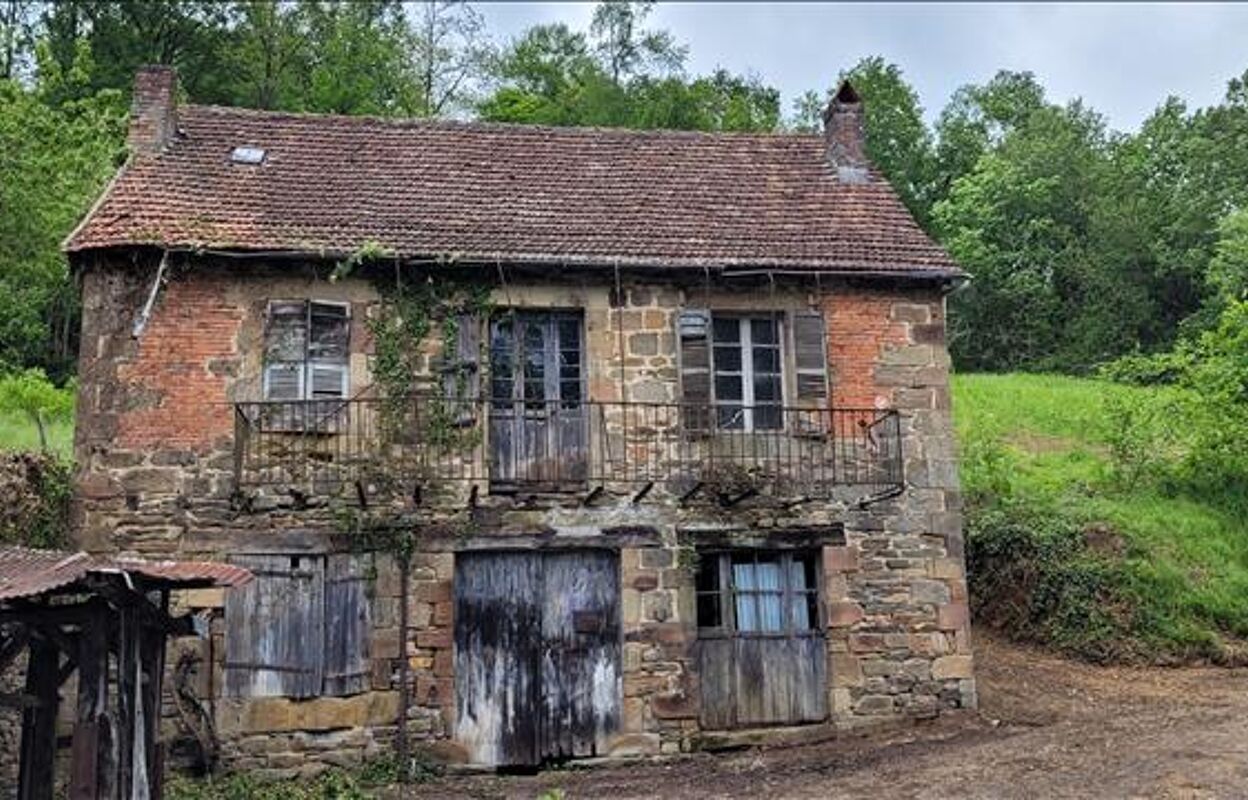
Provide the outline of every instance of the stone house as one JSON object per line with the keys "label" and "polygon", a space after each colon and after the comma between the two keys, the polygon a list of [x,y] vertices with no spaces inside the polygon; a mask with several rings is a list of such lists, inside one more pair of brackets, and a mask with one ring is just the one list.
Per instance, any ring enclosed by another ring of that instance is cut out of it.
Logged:
{"label": "stone house", "polygon": [[[861,101],[847,84],[828,105],[823,135],[648,132],[304,115],[177,104],[174,72],[150,67],[137,74],[127,163],[65,246],[84,293],[77,434],[79,543],[88,550],[235,561],[259,576],[242,590],[190,592],[179,601],[210,618],[210,636],[181,644],[199,662],[196,690],[233,765],[288,774],[358,760],[401,738],[447,759],[494,765],[531,765],[577,757],[670,753],[737,742],[778,740],[932,716],[976,705],[945,342],[945,294],[966,276],[921,230],[864,153]],[[395,339],[396,330],[428,317],[432,334]]]}

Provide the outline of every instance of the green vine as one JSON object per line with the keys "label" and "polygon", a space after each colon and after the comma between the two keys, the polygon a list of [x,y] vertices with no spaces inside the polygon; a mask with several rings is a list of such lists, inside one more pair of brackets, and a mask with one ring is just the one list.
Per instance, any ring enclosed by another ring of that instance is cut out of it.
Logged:
{"label": "green vine", "polygon": [[[484,359],[482,351],[461,359],[459,351],[460,326],[464,320],[483,321],[491,314],[490,286],[480,283],[471,284],[427,275],[410,282],[403,280],[396,263],[396,271],[378,270],[373,279],[381,300],[366,323],[373,340],[372,376],[378,399],[378,430],[382,443],[367,483],[382,490],[401,491],[424,464],[434,464],[459,455],[470,455],[483,441],[484,431],[469,384]],[[343,508],[338,527],[354,535],[357,546],[407,557],[414,551],[416,526],[404,521],[394,509],[371,510]],[[343,280],[362,267],[396,256],[374,243],[367,243],[337,264],[329,280]],[[417,445],[422,453],[415,464],[403,464],[404,457],[412,452],[410,445]]]}

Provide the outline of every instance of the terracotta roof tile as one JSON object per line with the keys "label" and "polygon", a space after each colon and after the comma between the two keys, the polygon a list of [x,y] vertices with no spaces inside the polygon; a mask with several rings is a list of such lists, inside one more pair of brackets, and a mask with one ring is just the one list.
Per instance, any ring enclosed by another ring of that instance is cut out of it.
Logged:
{"label": "terracotta roof tile", "polygon": [[[186,105],[178,110],[179,136],[160,154],[138,157],[128,164],[66,246],[69,251],[132,245],[344,254],[371,242],[408,258],[455,256],[464,260],[679,267],[754,267],[951,274],[960,272],[948,255],[919,229],[888,183],[875,173],[863,184],[841,183],[825,161],[822,136],[786,134],[724,134],[565,128],[290,114]],[[264,148],[265,160],[257,166],[232,163],[230,153],[238,145]]]}

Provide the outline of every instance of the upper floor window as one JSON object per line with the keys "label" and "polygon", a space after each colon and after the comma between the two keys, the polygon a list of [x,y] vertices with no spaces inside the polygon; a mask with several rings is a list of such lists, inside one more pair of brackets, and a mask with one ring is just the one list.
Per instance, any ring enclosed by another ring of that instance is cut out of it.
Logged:
{"label": "upper floor window", "polygon": [[773,430],[782,427],[783,396],[780,321],[774,315],[741,317],[727,317],[716,315],[712,321],[712,361],[718,426],[724,429]]}
{"label": "upper floor window", "polygon": [[265,400],[305,400],[345,398],[349,390],[349,341],[350,329],[349,304],[319,301],[270,301],[266,320],[263,388]]}
{"label": "upper floor window", "polygon": [[680,338],[682,395],[686,425],[699,430],[713,426],[721,430],[772,431],[785,428],[785,397],[794,396],[800,402],[826,400],[826,347],[822,315],[815,311],[794,311],[787,315],[777,312],[740,314],[691,309],[681,312],[677,325]]}

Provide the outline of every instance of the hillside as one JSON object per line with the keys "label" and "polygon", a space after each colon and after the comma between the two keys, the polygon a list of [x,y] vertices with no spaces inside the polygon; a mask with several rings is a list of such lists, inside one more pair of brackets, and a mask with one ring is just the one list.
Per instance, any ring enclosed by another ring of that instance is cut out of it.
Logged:
{"label": "hillside", "polygon": [[[977,620],[1019,640],[1033,641],[1090,660],[1168,662],[1203,659],[1241,663],[1248,655],[1242,640],[1248,638],[1248,521],[1219,502],[1189,496],[1129,470],[1132,443],[1167,440],[1141,427],[1183,427],[1201,423],[1165,417],[1125,417],[1114,410],[1174,389],[1145,389],[1051,375],[959,375],[954,382],[955,414],[962,454],[962,475],[967,504],[968,561]],[[1136,454],[1165,460],[1171,453]]]}

